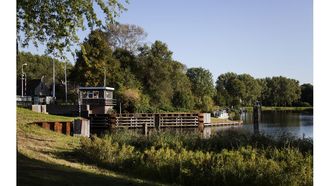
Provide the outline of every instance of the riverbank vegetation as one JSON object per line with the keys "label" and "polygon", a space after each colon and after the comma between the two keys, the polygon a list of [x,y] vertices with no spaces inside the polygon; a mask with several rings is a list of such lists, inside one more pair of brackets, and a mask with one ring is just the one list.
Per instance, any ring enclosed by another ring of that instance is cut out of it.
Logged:
{"label": "riverbank vegetation", "polygon": [[99,166],[114,170],[122,171],[137,176],[169,183],[173,183],[185,185],[301,185],[312,185],[313,166],[312,162],[313,156],[313,144],[311,139],[297,139],[285,135],[275,139],[269,136],[261,135],[255,135],[242,131],[231,131],[229,130],[212,136],[207,139],[200,138],[197,134],[185,133],[155,133],[147,137],[139,135],[135,133],[126,131],[120,131],[115,134],[107,135],[102,138],[94,136],[89,139],[85,138],[81,140],[81,145],[78,151],[79,157],[84,157],[86,162],[95,163]]}

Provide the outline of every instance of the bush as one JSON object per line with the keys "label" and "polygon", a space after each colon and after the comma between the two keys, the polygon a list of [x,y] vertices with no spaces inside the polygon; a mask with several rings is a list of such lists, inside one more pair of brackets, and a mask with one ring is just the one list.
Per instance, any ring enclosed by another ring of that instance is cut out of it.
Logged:
{"label": "bush", "polygon": [[284,135],[277,139],[263,135],[253,135],[243,131],[230,131],[221,132],[208,139],[203,139],[194,134],[184,133],[182,134],[173,132],[155,133],[147,137],[138,134],[130,131],[122,131],[100,138],[94,136],[90,139],[82,139],[81,146],[79,150],[83,157],[94,163],[119,170],[138,176],[165,182],[186,185],[312,185],[313,166],[312,143],[311,139],[297,139]]}

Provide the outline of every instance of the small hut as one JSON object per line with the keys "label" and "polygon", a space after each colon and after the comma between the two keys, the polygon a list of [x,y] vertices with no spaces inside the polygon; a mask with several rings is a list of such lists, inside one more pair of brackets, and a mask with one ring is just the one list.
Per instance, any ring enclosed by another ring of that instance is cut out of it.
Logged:
{"label": "small hut", "polygon": [[114,88],[110,87],[80,87],[79,90],[79,104],[82,105],[86,105],[89,111],[89,114],[106,114],[110,112],[116,104],[116,100],[114,99],[113,98],[113,94]]}

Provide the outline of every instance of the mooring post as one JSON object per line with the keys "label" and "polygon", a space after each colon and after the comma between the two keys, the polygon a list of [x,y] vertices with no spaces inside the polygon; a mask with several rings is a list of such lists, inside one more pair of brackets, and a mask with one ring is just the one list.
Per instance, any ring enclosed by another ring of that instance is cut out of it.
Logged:
{"label": "mooring post", "polygon": [[204,130],[204,114],[203,113],[199,113],[198,116],[198,129],[201,134],[203,134]]}
{"label": "mooring post", "polygon": [[148,134],[148,127],[147,123],[144,123],[143,126],[143,133],[146,137]]}
{"label": "mooring post", "polygon": [[158,132],[160,129],[160,123],[159,114],[155,114],[154,117],[155,115],[155,127]]}
{"label": "mooring post", "polygon": [[256,102],[256,103],[253,108],[253,114],[254,130],[254,134],[259,134],[259,124],[261,117],[261,106],[259,102]]}

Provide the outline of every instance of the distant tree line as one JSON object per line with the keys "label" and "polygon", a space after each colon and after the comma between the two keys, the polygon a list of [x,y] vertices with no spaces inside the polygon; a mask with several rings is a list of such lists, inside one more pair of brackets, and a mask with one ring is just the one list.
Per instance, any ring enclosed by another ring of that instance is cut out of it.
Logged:
{"label": "distant tree line", "polygon": [[[83,86],[103,86],[106,79],[106,86],[115,87],[115,97],[121,105],[123,112],[150,112],[173,111],[211,111],[220,107],[252,106],[257,101],[261,101],[264,106],[313,106],[313,84],[304,84],[300,86],[298,81],[281,76],[269,78],[257,79],[248,74],[237,74],[230,72],[219,75],[214,86],[213,77],[209,70],[201,68],[188,68],[182,63],[173,59],[172,54],[165,42],[156,41],[150,45],[144,44],[144,39],[147,35],[141,27],[133,25],[111,25],[106,29],[92,31],[81,45],[81,50],[76,53],[76,61],[73,66],[68,63],[68,80],[70,85]],[[17,58],[17,75],[19,79],[21,65],[26,62],[30,64],[25,68],[28,78],[37,78],[46,77],[47,82],[50,82],[52,73],[51,58],[20,52]],[[65,63],[56,61],[57,82],[63,80],[64,72],[63,67]]]}

